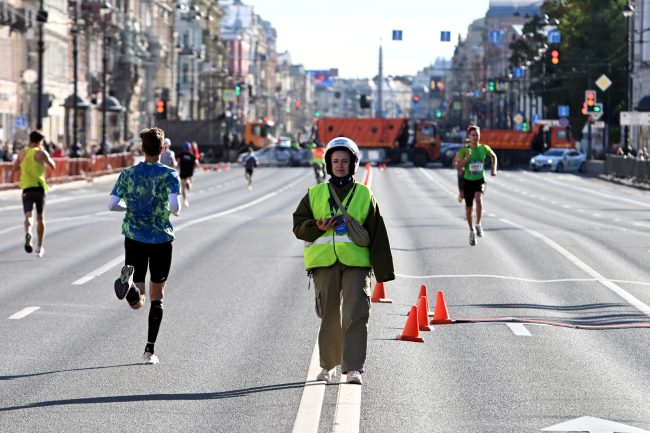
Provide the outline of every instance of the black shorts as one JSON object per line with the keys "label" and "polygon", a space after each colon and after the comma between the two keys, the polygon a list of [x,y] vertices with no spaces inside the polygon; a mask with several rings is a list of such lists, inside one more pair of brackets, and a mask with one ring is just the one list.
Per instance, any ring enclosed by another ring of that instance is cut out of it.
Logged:
{"label": "black shorts", "polygon": [[27,188],[22,191],[22,196],[23,208],[25,213],[33,211],[33,207],[36,206],[36,211],[38,214],[42,214],[44,209],[45,201],[45,190],[41,187],[36,187],[32,188]]}
{"label": "black shorts", "polygon": [[253,174],[254,169],[252,168],[245,168],[245,174],[250,176],[254,175]]}
{"label": "black shorts", "polygon": [[125,264],[135,267],[133,281],[139,283],[144,283],[147,271],[149,269],[151,282],[158,283],[162,283],[166,281],[168,277],[172,259],[172,242],[153,244],[139,242],[125,237]]}
{"label": "black shorts", "polygon": [[486,186],[485,180],[486,179],[482,178],[478,180],[472,180],[464,179],[464,196],[466,207],[472,207],[473,205],[475,193],[484,193]]}

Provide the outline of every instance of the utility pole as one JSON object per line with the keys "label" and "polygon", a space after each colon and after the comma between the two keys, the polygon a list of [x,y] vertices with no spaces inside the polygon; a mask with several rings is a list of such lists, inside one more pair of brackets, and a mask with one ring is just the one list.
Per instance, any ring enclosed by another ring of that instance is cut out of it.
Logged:
{"label": "utility pole", "polygon": [[379,54],[379,74],[378,78],[377,99],[377,106],[376,117],[383,118],[383,54],[381,42],[380,41]]}
{"label": "utility pole", "polygon": [[72,2],[73,12],[73,23],[71,31],[73,38],[73,118],[73,140],[70,153],[71,157],[78,157],[78,147],[77,149],[78,141],[78,34],[79,30],[78,25],[78,1]]}
{"label": "utility pole", "polygon": [[38,23],[38,40],[37,44],[38,60],[38,71],[37,94],[37,118],[36,129],[40,130],[42,129],[43,89],[43,60],[44,52],[43,29],[45,23],[47,22],[48,14],[44,7],[44,0],[40,0],[39,9],[37,13],[36,20]]}

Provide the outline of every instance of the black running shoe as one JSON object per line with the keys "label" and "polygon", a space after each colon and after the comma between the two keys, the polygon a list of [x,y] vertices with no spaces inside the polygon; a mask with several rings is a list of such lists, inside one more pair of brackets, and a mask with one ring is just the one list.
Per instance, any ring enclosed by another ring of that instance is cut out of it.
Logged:
{"label": "black running shoe", "polygon": [[25,243],[24,248],[27,253],[32,253],[33,249],[32,244],[32,238],[31,234],[27,233],[25,236]]}
{"label": "black running shoe", "polygon": [[116,295],[118,299],[123,300],[130,288],[133,284],[133,279],[134,267],[129,265],[122,266],[120,278],[116,279],[114,285]]}

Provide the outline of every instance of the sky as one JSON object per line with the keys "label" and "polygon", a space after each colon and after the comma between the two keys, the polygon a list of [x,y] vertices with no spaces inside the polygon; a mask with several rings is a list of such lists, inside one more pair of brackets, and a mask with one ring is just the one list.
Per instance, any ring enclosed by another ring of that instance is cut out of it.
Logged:
{"label": "sky", "polygon": [[[468,27],[474,20],[484,17],[491,0],[332,0],[317,2],[306,0],[243,0],[244,4],[254,6],[254,12],[270,23],[277,31],[277,52],[290,52],[292,64],[301,64],[307,69],[326,70],[337,67],[341,78],[357,78],[372,77],[378,73],[378,54],[380,43],[383,48],[383,63],[384,75],[413,75],[439,58],[451,58],[460,33],[464,38]],[[403,41],[392,41],[392,30],[403,30]],[[451,42],[440,42],[440,31],[451,31]],[[523,3],[518,0],[501,0],[505,4]]]}

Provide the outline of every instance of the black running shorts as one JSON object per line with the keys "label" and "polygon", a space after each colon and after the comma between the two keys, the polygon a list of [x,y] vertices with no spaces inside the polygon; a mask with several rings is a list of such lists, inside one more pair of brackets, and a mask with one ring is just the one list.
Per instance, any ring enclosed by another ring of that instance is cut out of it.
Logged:
{"label": "black running shorts", "polygon": [[33,207],[36,206],[36,212],[41,215],[43,212],[45,201],[45,190],[41,187],[36,187],[34,188],[27,188],[22,191],[22,196],[23,208],[25,213],[33,211]]}
{"label": "black running shorts", "polygon": [[125,237],[125,264],[134,266],[134,272],[133,281],[137,283],[144,283],[147,271],[149,269],[151,282],[158,283],[162,283],[166,281],[168,277],[172,259],[172,242],[153,244],[139,242]]}
{"label": "black running shorts", "polygon": [[486,184],[484,178],[477,180],[472,180],[464,179],[464,196],[466,207],[472,207],[473,205],[475,193],[485,193]]}

